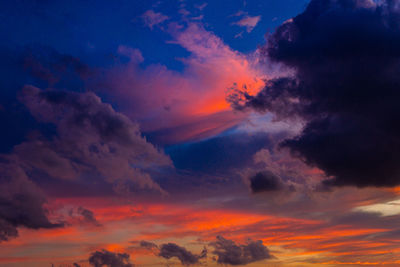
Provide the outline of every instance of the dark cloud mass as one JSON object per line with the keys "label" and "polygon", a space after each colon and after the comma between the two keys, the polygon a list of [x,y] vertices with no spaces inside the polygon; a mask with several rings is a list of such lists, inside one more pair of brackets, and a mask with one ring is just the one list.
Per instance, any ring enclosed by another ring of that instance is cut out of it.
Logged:
{"label": "dark cloud mass", "polygon": [[267,259],[273,258],[268,249],[263,245],[262,241],[248,241],[247,244],[242,245],[238,244],[231,240],[226,239],[221,236],[217,236],[217,240],[214,242],[209,244],[216,249],[212,252],[218,256],[217,262],[221,264],[238,265],[244,265],[255,262]]}
{"label": "dark cloud mass", "polygon": [[281,179],[270,171],[262,171],[264,172],[259,172],[254,175],[254,176],[250,177],[250,187],[252,192],[255,193],[273,191],[277,191],[283,188],[283,185]]}
{"label": "dark cloud mass", "polygon": [[169,243],[165,244],[160,245],[159,257],[160,256],[164,258],[169,259],[173,257],[177,257],[181,262],[184,265],[190,265],[195,264],[199,262],[199,259],[204,258],[206,257],[207,253],[206,249],[204,249],[200,255],[196,255],[189,251],[185,248],[177,245],[173,243]]}
{"label": "dark cloud mass", "polygon": [[129,254],[123,253],[115,253],[102,249],[104,250],[93,252],[89,258],[89,262],[92,266],[97,267],[133,267],[134,265],[129,262],[129,258],[130,258]]}
{"label": "dark cloud mass", "polygon": [[47,216],[47,212],[43,205],[46,203],[46,199],[38,187],[29,180],[24,170],[10,160],[8,159],[0,158],[0,241],[5,241],[18,236],[18,232],[17,227],[24,227],[32,229],[49,228],[53,228],[62,226],[62,224],[55,224],[50,222]]}
{"label": "dark cloud mass", "polygon": [[399,1],[341,0],[312,0],[304,12],[281,25],[269,38],[262,51],[270,60],[283,64],[295,70],[295,75],[270,80],[260,93],[254,96],[239,92],[230,96],[233,106],[239,109],[248,107],[261,111],[268,111],[276,114],[277,119],[299,119],[305,122],[305,127],[299,135],[282,143],[282,147],[288,147],[294,155],[301,158],[308,164],[322,169],[330,179],[325,182],[329,185],[382,186],[394,186],[400,184],[400,104],[400,18]]}

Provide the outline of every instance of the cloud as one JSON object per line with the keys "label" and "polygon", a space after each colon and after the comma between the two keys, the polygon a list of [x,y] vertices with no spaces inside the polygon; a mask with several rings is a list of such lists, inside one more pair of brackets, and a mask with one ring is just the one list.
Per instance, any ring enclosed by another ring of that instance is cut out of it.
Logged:
{"label": "cloud", "polygon": [[45,228],[49,229],[63,226],[62,224],[50,222],[47,216],[47,211],[44,207],[46,201],[45,197],[38,187],[28,178],[25,171],[11,159],[6,157],[1,157],[0,160],[0,241],[5,241],[18,236],[18,232],[17,227],[25,227],[31,229],[38,229]]}
{"label": "cloud", "polygon": [[320,182],[327,178],[320,169],[308,166],[298,158],[294,157],[285,149],[273,148],[269,149],[263,148],[253,155],[253,160],[256,166],[252,169],[258,170],[256,174],[251,176],[249,180],[249,184],[252,192],[288,190],[291,191],[295,191],[297,186],[301,186],[314,189],[320,186]]}
{"label": "cloud", "polygon": [[162,143],[172,143],[191,140],[196,140],[219,133],[237,124],[244,119],[245,114],[233,112],[226,101],[227,89],[235,85],[241,89],[244,85],[251,92],[261,89],[264,84],[262,79],[264,76],[258,68],[252,57],[241,53],[232,49],[213,33],[205,30],[201,23],[190,23],[186,26],[171,23],[167,31],[171,38],[170,45],[180,45],[191,54],[187,57],[178,59],[184,66],[183,70],[178,72],[159,64],[151,64],[146,67],[139,66],[136,59],[107,71],[103,88],[114,88],[100,93],[109,95],[118,100],[119,106],[123,112],[133,119],[139,121],[142,130]]}
{"label": "cloud", "polygon": [[8,130],[0,133],[0,152],[5,153],[10,152],[15,145],[20,143],[25,140],[30,131],[36,130],[43,127],[32,118],[26,108],[17,99],[17,92],[21,90],[25,84],[31,84],[43,88],[65,89],[66,88],[77,91],[83,90],[85,80],[92,78],[96,72],[78,58],[70,55],[60,53],[50,47],[36,44],[35,45],[19,46],[13,46],[10,48],[2,46],[0,50],[0,57],[1,59],[0,68],[6,72],[0,78],[0,87],[5,89],[0,91],[0,105],[3,107],[0,110],[0,120],[3,128]]}
{"label": "cloud", "polygon": [[140,240],[140,247],[141,247],[152,250],[153,249],[158,249],[158,246],[154,243],[142,240],[141,242]]}
{"label": "cloud", "polygon": [[98,177],[109,183],[113,184],[116,191],[123,193],[130,191],[130,187],[135,185],[144,188],[163,191],[142,169],[157,166],[166,166],[171,165],[170,159],[149,143],[141,136],[138,125],[134,123],[125,116],[117,112],[108,104],[102,103],[101,99],[92,93],[78,93],[63,91],[44,91],[32,86],[26,86],[20,95],[20,100],[24,103],[35,118],[41,122],[50,123],[56,126],[57,135],[50,140],[37,138],[23,143],[15,147],[13,152],[18,158],[25,169],[30,170],[39,170],[56,179],[71,180],[84,179],[85,175]]}
{"label": "cloud", "polygon": [[399,199],[395,199],[387,202],[381,203],[376,203],[368,205],[356,207],[352,210],[361,212],[372,213],[380,214],[382,216],[390,216],[399,215],[400,213],[400,201]]}
{"label": "cloud", "polygon": [[155,12],[152,10],[147,10],[142,16],[144,23],[147,26],[151,29],[153,29],[153,27],[160,24],[169,19],[169,17],[160,13]]}
{"label": "cloud", "polygon": [[264,172],[259,172],[254,175],[254,176],[250,177],[250,187],[253,193],[267,192],[270,191],[277,191],[281,190],[284,186],[280,178],[271,172],[269,171],[262,171]]}
{"label": "cloud", "polygon": [[101,225],[97,220],[94,215],[94,213],[90,210],[84,208],[80,206],[77,210],[77,213],[82,216],[83,220],[88,223],[92,224],[96,226],[101,226]]}
{"label": "cloud", "polygon": [[309,165],[323,170],[327,177],[332,177],[324,184],[337,186],[352,185],[360,187],[371,186],[392,186],[400,184],[400,129],[397,122],[400,112],[399,104],[400,98],[400,79],[398,68],[400,61],[400,13],[394,1],[382,1],[374,3],[366,0],[347,0],[343,1],[323,0],[312,0],[303,13],[284,23],[270,36],[267,43],[261,50],[271,60],[294,70],[294,74],[269,80],[264,89],[257,94],[238,93],[232,102],[237,109],[250,108],[274,113],[277,120],[302,121],[305,126],[300,134],[283,142],[281,146],[290,149],[293,155],[303,160]]}
{"label": "cloud", "polygon": [[261,19],[261,16],[250,16],[246,15],[238,21],[233,23],[234,24],[243,27],[245,27],[247,32],[250,33],[256,26]]}
{"label": "cloud", "polygon": [[218,257],[217,262],[221,264],[236,265],[244,265],[255,262],[263,260],[272,258],[272,256],[267,248],[263,245],[262,241],[249,241],[244,245],[236,244],[234,241],[226,239],[221,236],[217,236],[217,240],[209,244],[216,249],[212,252]]}
{"label": "cloud", "polygon": [[115,253],[102,249],[104,250],[93,252],[89,258],[89,262],[92,266],[97,267],[133,267],[134,265],[129,262],[129,258],[130,258],[129,254],[123,253]]}
{"label": "cloud", "polygon": [[198,256],[189,251],[185,248],[178,245],[174,243],[169,243],[163,244],[159,246],[154,243],[146,241],[140,241],[140,247],[153,251],[156,251],[156,255],[164,258],[169,259],[174,257],[178,258],[183,265],[191,265],[199,263],[199,260],[207,257],[207,251],[205,247],[202,252]]}
{"label": "cloud", "polygon": [[166,243],[168,244],[163,244],[160,246],[160,250],[158,255],[164,258],[169,259],[173,257],[177,257],[181,262],[184,265],[190,265],[195,264],[199,262],[199,259],[204,258],[207,256],[207,250],[205,249],[202,251],[200,255],[196,255],[189,251],[185,248],[177,245],[173,243]]}

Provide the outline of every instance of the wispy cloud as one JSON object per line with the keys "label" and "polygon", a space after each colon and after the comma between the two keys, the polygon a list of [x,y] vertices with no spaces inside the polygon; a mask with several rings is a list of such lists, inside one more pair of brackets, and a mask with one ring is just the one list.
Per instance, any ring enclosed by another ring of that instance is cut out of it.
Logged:
{"label": "wispy cloud", "polygon": [[160,24],[169,19],[169,17],[160,13],[155,12],[152,10],[147,10],[142,16],[142,18],[146,26],[147,26],[151,29],[153,29],[153,27]]}
{"label": "wispy cloud", "polygon": [[249,33],[254,29],[261,19],[261,16],[253,16],[245,15],[243,18],[238,21],[233,23],[234,24],[243,27],[245,27],[247,32]]}

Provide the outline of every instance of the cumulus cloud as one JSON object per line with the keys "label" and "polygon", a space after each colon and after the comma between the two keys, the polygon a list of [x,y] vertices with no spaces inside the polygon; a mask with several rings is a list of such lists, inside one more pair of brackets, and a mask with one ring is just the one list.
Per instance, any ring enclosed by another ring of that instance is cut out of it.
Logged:
{"label": "cumulus cloud", "polygon": [[263,54],[271,60],[284,65],[295,71],[294,75],[285,76],[268,81],[264,89],[257,94],[239,93],[231,99],[233,106],[238,109],[249,107],[264,112],[273,112],[278,120],[298,120],[303,122],[305,126],[300,134],[283,142],[281,146],[290,149],[293,155],[305,161],[308,165],[322,169],[329,178],[324,184],[340,186],[346,185],[365,186],[394,186],[400,184],[400,129],[397,122],[400,112],[398,103],[400,99],[400,77],[399,73],[400,59],[400,15],[396,1],[347,0],[343,1],[325,0],[312,0],[303,13],[284,23],[270,36],[266,45],[262,48]]}
{"label": "cumulus cloud", "polygon": [[93,252],[89,258],[89,262],[92,266],[97,267],[133,267],[134,265],[128,261],[130,257],[129,254],[123,253],[115,253],[102,249],[104,250]]}
{"label": "cumulus cloud", "polygon": [[15,147],[14,152],[25,169],[32,170],[39,170],[54,178],[70,180],[75,180],[83,178],[84,174],[91,174],[97,176],[114,185],[116,190],[121,193],[128,191],[132,184],[140,187],[162,191],[158,184],[152,181],[151,177],[140,169],[154,166],[166,166],[171,165],[170,159],[149,143],[141,135],[138,126],[125,116],[117,112],[108,104],[102,103],[101,99],[92,93],[78,93],[62,91],[44,91],[32,86],[26,86],[20,96],[21,101],[25,104],[36,119],[42,122],[51,123],[56,126],[57,134],[52,140],[43,140],[37,139],[25,142]]}
{"label": "cumulus cloud", "polygon": [[261,16],[250,16],[246,15],[238,21],[233,23],[234,24],[243,27],[245,27],[247,32],[250,33],[256,26],[261,19]]}
{"label": "cumulus cloud", "polygon": [[221,264],[236,265],[244,265],[262,260],[269,259],[273,257],[270,253],[267,247],[263,245],[262,241],[248,241],[245,245],[240,244],[236,244],[234,241],[226,239],[221,236],[217,236],[217,240],[209,244],[215,248],[213,252],[217,257],[217,262]]}
{"label": "cumulus cloud", "polygon": [[147,10],[142,16],[143,21],[147,27],[148,26],[151,29],[153,29],[153,27],[160,24],[169,19],[169,17],[161,13],[155,12],[152,10]]}

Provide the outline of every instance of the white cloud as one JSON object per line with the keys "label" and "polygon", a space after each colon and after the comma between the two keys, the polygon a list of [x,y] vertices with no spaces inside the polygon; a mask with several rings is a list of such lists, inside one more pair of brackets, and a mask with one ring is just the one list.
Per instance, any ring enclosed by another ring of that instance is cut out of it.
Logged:
{"label": "white cloud", "polygon": [[358,211],[370,213],[377,213],[381,215],[382,216],[388,216],[399,215],[400,213],[400,199],[399,199],[387,202],[368,205],[357,207],[352,210],[357,211]]}

